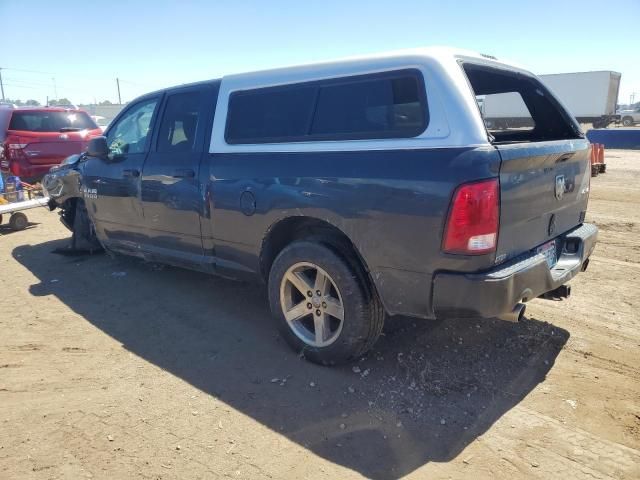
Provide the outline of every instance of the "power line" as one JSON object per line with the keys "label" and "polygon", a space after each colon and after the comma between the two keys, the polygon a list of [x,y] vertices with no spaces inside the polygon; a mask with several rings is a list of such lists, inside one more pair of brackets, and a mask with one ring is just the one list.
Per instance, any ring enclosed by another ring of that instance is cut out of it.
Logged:
{"label": "power line", "polygon": [[31,70],[19,69],[8,67],[2,67],[2,69],[28,73],[44,74],[49,75],[53,75],[56,73],[48,72],[37,71]]}
{"label": "power line", "polygon": [[[28,86],[17,84],[12,83],[10,82],[8,83],[4,82],[3,85],[8,86],[10,86],[18,88],[29,89],[33,89],[37,90],[40,88],[33,86]],[[4,89],[1,90],[4,91]]]}

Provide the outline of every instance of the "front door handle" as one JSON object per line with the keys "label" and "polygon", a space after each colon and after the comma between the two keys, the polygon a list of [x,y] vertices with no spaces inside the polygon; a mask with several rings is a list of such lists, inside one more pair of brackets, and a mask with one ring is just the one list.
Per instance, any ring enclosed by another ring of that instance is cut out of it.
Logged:
{"label": "front door handle", "polygon": [[132,178],[136,178],[140,176],[140,171],[136,169],[124,169],[123,172],[123,176],[125,177]]}
{"label": "front door handle", "polygon": [[191,169],[176,169],[174,173],[174,177],[181,178],[194,178],[195,176],[195,171]]}

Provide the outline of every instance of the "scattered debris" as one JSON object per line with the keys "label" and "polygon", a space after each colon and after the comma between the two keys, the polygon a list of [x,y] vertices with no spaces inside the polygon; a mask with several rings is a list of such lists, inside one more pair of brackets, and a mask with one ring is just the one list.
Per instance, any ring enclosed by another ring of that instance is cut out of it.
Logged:
{"label": "scattered debris", "polygon": [[107,440],[111,442],[114,441],[114,437],[111,435],[107,435]]}
{"label": "scattered debris", "polygon": [[127,275],[127,272],[123,271],[118,271],[116,272],[112,272],[111,276],[114,277],[123,277]]}
{"label": "scattered debris", "polygon": [[575,400],[568,399],[564,401],[572,407],[572,409],[576,409],[577,407],[577,401]]}
{"label": "scattered debris", "polygon": [[356,373],[356,374],[361,372],[361,371],[360,367],[356,366],[353,366],[352,369],[353,372]]}

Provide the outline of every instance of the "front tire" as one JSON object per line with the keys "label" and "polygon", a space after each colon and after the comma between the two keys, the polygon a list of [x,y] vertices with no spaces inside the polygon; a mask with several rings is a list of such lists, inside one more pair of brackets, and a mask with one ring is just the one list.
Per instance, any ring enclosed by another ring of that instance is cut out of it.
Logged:
{"label": "front tire", "polygon": [[623,126],[627,127],[635,125],[634,124],[634,122],[632,118],[630,117],[624,117],[622,121]]}
{"label": "front tire", "polygon": [[347,261],[335,250],[324,244],[308,241],[296,241],[283,249],[274,261],[270,271],[268,285],[270,306],[278,329],[289,345],[297,352],[303,352],[305,357],[314,362],[324,365],[340,364],[356,359],[371,348],[381,333],[384,321],[384,311],[375,291],[365,274]]}

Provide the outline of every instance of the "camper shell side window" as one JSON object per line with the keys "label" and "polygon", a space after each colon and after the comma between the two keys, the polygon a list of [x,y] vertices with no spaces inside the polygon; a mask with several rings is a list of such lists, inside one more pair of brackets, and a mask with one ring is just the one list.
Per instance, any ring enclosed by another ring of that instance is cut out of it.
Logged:
{"label": "camper shell side window", "polygon": [[373,74],[345,76],[331,79],[236,91],[230,95],[224,140],[229,144],[284,143],[294,142],[403,138],[415,137],[424,132],[428,124],[428,110],[423,76],[417,69],[407,69]]}

